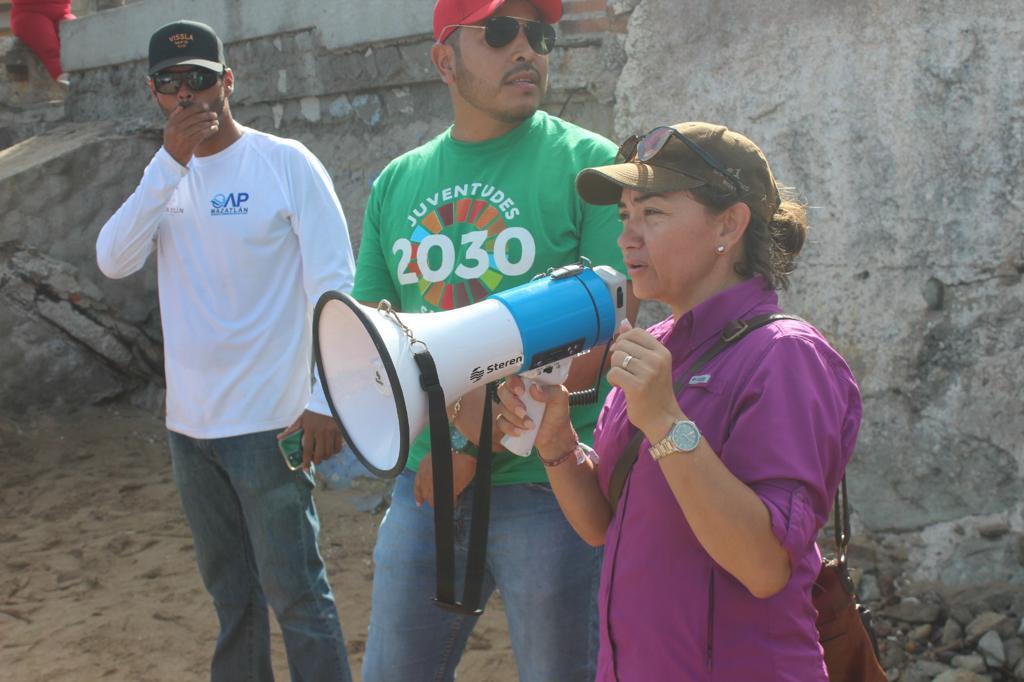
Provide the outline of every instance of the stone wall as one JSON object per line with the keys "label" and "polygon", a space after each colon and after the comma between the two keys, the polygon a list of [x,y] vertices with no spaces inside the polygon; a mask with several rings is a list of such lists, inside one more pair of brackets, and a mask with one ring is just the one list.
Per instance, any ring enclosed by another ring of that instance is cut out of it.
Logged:
{"label": "stone wall", "polygon": [[1024,16],[1005,1],[972,6],[936,0],[895,3],[823,3],[805,0],[765,5],[642,0],[631,17],[626,44],[627,60],[616,90],[615,129],[619,136],[656,125],[698,119],[724,123],[760,143],[780,180],[795,187],[810,208],[811,238],[785,301],[787,308],[816,322],[851,362],[865,395],[865,419],[849,483],[860,521],[869,530],[897,532],[915,578],[938,580],[948,586],[991,580],[1024,584],[1024,404],[1020,386],[1024,383],[1024,238],[1024,191],[1018,179],[1024,168]]}

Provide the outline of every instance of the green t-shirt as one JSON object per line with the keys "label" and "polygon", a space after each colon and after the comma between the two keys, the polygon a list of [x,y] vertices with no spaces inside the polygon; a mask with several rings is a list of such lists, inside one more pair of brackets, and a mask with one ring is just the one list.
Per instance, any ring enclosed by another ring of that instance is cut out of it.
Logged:
{"label": "green t-shirt", "polygon": [[[465,143],[451,138],[451,129],[391,162],[375,180],[366,210],[352,296],[371,303],[386,298],[403,311],[420,313],[448,310],[480,301],[491,294],[528,282],[533,275],[588,257],[594,265],[608,265],[625,272],[616,240],[621,230],[616,207],[587,205],[576,195],[574,181],[581,168],[612,163],[616,149],[608,139],[540,111],[503,136],[480,143]],[[503,451],[494,454],[493,485],[547,481],[546,472],[534,453],[525,458]],[[609,385],[604,380],[598,404],[572,408],[572,421],[580,437],[590,444],[596,419]],[[414,471],[430,447],[427,431],[411,447],[407,466]]]}

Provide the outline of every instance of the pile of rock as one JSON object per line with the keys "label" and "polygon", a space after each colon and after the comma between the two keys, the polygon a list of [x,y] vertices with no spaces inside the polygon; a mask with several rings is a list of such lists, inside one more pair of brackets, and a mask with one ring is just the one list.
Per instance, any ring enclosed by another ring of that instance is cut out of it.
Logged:
{"label": "pile of rock", "polygon": [[925,592],[917,596],[908,596],[877,611],[874,622],[878,636],[881,661],[891,681],[910,682],[1005,682],[1024,679],[1024,620],[1020,617],[1024,606],[1024,590],[1014,586],[992,591],[983,598],[969,603],[960,595],[948,600],[936,591]]}
{"label": "pile of rock", "polygon": [[160,336],[146,332],[147,326],[126,321],[104,303],[102,292],[73,266],[12,242],[0,243],[0,327],[3,331],[3,342],[0,346],[0,413],[16,415],[34,407],[56,412],[127,396],[140,405],[157,408],[162,400],[162,349]]}

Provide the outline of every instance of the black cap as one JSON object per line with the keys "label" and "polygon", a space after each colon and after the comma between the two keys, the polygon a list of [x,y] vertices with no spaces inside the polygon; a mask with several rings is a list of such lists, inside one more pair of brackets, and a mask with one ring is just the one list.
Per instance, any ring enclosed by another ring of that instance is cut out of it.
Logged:
{"label": "black cap", "polygon": [[149,76],[170,67],[181,65],[194,65],[220,73],[225,70],[225,61],[223,44],[212,28],[206,24],[185,20],[180,20],[165,25],[156,30],[150,38],[149,49]]}

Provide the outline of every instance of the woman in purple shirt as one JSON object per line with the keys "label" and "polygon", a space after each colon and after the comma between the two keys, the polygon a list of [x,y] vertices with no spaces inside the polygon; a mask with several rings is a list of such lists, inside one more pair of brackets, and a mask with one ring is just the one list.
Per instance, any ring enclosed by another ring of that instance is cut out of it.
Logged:
{"label": "woman in purple shirt", "polygon": [[[749,139],[719,125],[684,123],[629,139],[620,150],[622,163],[581,171],[576,188],[585,202],[619,205],[624,230],[618,240],[637,296],[667,304],[673,315],[647,330],[624,328],[614,343],[608,379],[613,385],[595,431],[595,457],[578,439],[569,422],[567,394],[561,386],[533,392],[548,405],[535,442],[564,513],[585,541],[606,547],[599,597],[601,642],[598,681],[826,681],[827,676],[817,635],[810,589],[821,567],[815,536],[827,520],[831,504],[854,446],[861,418],[860,392],[846,363],[814,327],[799,321],[781,320],[756,329],[692,374],[686,371],[715,342],[728,322],[781,312],[775,290],[785,288],[807,231],[803,207],[782,197],[763,153]],[[500,389],[502,431],[513,434],[530,425],[520,401],[523,383],[513,377]],[[637,428],[645,437],[616,507],[608,501],[611,474]]]}

